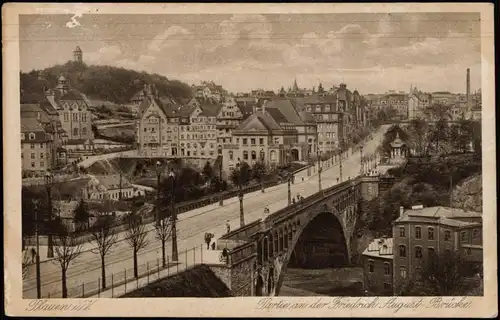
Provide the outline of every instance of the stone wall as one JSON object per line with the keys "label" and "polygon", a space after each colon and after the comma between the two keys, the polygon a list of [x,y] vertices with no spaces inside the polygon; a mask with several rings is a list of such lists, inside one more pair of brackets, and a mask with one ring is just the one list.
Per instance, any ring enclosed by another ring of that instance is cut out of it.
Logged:
{"label": "stone wall", "polygon": [[223,265],[208,265],[208,266],[213,273],[228,287],[226,288],[231,288],[231,269],[229,266]]}
{"label": "stone wall", "polygon": [[254,264],[256,260],[256,255],[252,255],[246,259],[241,261],[238,263],[231,266],[231,291],[234,296],[253,296],[253,285],[255,281],[254,278]]}

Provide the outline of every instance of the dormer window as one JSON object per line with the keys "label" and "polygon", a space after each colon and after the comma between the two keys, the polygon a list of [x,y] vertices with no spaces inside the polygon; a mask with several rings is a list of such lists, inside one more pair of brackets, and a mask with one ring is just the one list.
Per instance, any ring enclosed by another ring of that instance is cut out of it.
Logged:
{"label": "dormer window", "polygon": [[29,140],[34,140],[35,138],[35,133],[29,133]]}

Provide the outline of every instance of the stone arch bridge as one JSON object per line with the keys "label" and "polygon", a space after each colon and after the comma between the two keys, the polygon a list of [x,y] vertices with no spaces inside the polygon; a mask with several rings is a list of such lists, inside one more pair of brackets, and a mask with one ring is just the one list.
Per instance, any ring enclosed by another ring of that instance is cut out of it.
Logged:
{"label": "stone arch bridge", "polygon": [[226,248],[230,250],[224,280],[235,296],[271,296],[278,295],[288,266],[315,268],[328,268],[345,266],[350,263],[352,252],[351,241],[356,223],[361,212],[360,207],[361,200],[370,200],[378,196],[378,194],[392,185],[392,178],[373,177],[359,177],[353,180],[349,180],[323,190],[307,198],[302,202],[291,205],[270,215],[264,220],[259,220],[228,233],[218,240],[218,249]]}

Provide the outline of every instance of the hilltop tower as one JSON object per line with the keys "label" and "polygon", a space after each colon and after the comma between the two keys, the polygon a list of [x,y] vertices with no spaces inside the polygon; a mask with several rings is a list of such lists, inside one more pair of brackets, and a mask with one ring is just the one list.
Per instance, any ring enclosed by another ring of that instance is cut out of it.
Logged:
{"label": "hilltop tower", "polygon": [[78,45],[73,52],[73,59],[74,61],[79,63],[83,63],[83,53],[80,47]]}

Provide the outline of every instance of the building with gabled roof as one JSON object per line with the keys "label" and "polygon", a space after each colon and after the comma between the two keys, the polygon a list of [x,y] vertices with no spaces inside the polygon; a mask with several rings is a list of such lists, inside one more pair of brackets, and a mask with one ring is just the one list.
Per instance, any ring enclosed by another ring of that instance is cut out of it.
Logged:
{"label": "building with gabled roof", "polygon": [[364,275],[365,288],[372,294],[387,295],[393,295],[393,261],[394,257],[393,252],[393,238],[383,237],[381,238],[377,238],[372,240],[362,254],[362,260]]}
{"label": "building with gabled roof", "polygon": [[55,162],[54,147],[54,133],[45,125],[36,118],[34,117],[21,117],[21,162],[23,172],[34,174],[40,174],[53,168]]}

